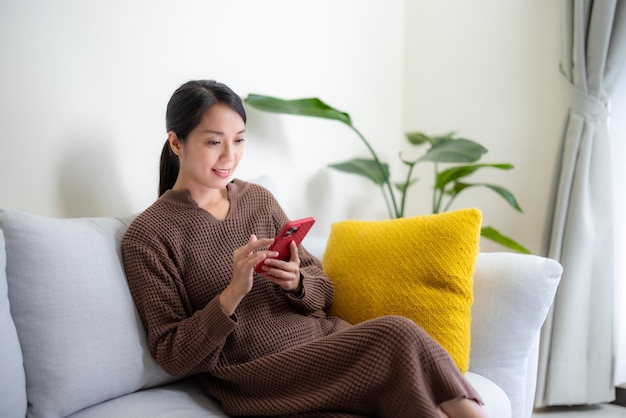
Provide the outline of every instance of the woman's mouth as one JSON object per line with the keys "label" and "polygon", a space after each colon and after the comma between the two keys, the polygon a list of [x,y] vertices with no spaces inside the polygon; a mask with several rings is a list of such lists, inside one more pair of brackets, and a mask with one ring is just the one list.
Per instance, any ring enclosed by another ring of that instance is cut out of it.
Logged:
{"label": "woman's mouth", "polygon": [[213,169],[212,171],[218,176],[222,178],[226,178],[230,176],[231,170],[229,169]]}

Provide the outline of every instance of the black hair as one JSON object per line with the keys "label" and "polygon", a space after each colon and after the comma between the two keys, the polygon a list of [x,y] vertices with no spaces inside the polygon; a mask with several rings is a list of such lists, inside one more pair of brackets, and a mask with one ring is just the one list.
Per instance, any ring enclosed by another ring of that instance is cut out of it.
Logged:
{"label": "black hair", "polygon": [[[185,83],[176,90],[168,102],[166,114],[166,132],[174,131],[181,142],[185,142],[189,133],[199,124],[205,111],[215,104],[219,103],[226,104],[239,114],[245,123],[246,115],[241,98],[226,85],[212,80],[193,80]],[[167,139],[161,152],[160,165],[159,196],[173,187],[176,181],[180,167],[178,157],[171,149]]]}

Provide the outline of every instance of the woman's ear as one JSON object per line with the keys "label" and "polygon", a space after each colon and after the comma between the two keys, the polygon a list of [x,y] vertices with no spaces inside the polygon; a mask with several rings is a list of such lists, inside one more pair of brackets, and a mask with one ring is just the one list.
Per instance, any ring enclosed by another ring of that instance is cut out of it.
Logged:
{"label": "woman's ear", "polygon": [[177,134],[173,131],[169,131],[168,134],[168,141],[172,152],[178,156],[180,156],[181,149],[182,145],[181,141],[178,139]]}

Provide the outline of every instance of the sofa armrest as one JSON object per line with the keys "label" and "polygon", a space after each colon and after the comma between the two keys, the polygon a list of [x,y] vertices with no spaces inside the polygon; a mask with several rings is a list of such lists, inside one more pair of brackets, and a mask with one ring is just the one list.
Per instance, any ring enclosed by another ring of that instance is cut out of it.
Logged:
{"label": "sofa armrest", "polygon": [[476,262],[474,278],[474,301],[472,309],[472,340],[470,360],[470,370],[493,381],[505,391],[510,399],[514,418],[530,417],[536,382],[537,364],[536,358],[539,334],[553,300],[562,272],[562,267],[558,262],[544,257],[514,253],[499,253],[480,253]]}

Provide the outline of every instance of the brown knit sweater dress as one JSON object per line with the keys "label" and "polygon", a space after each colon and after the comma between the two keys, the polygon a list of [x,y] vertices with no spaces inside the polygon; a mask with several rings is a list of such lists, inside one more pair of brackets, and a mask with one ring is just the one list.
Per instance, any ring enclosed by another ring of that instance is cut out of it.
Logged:
{"label": "brown knit sweater dress", "polygon": [[150,351],[160,365],[173,376],[198,374],[208,394],[220,401],[227,414],[237,416],[349,417],[360,416],[401,418],[438,417],[437,404],[461,396],[480,401],[479,396],[462,376],[446,352],[412,321],[401,317],[385,317],[352,326],[339,318],[326,316],[325,310],[332,303],[333,289],[318,260],[300,246],[299,253],[305,294],[297,298],[255,274],[253,288],[240,304],[232,317],[224,313],[217,298],[232,278],[232,251],[247,243],[251,233],[263,238],[274,237],[277,231],[288,219],[270,192],[260,186],[234,179],[228,186],[230,210],[226,218],[220,221],[198,206],[187,192],[168,191],[133,221],[122,241],[124,265],[133,297],[147,332]]}

